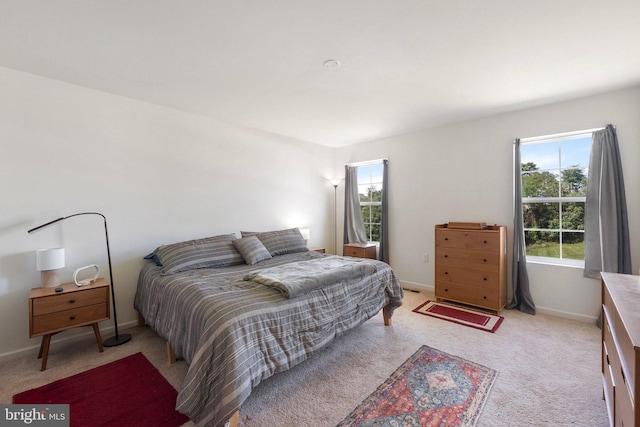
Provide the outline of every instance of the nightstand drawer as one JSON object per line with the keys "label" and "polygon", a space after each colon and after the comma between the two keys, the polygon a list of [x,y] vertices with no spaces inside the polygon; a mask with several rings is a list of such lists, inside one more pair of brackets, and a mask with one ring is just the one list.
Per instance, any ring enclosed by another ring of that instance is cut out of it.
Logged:
{"label": "nightstand drawer", "polygon": [[358,257],[361,258],[377,259],[376,248],[377,250],[377,244],[345,244],[343,248],[343,252],[344,256]]}
{"label": "nightstand drawer", "polygon": [[78,292],[74,292],[62,293],[58,295],[54,295],[41,298],[36,298],[32,300],[33,308],[32,316],[38,316],[70,309],[77,307],[81,307],[100,303],[104,303],[107,299],[107,287],[101,287],[103,288],[88,289]]}
{"label": "nightstand drawer", "polygon": [[66,329],[77,326],[94,323],[108,319],[109,315],[107,305],[102,297],[102,303],[60,311],[33,317],[33,327],[32,336],[34,336]]}

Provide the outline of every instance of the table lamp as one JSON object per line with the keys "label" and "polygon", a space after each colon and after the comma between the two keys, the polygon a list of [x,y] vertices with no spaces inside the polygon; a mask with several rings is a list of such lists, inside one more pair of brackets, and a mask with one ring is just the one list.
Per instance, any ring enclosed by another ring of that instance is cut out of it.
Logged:
{"label": "table lamp", "polygon": [[48,249],[40,249],[36,251],[36,264],[37,270],[41,271],[41,288],[56,287],[60,285],[60,280],[56,270],[65,267],[65,248],[50,248]]}

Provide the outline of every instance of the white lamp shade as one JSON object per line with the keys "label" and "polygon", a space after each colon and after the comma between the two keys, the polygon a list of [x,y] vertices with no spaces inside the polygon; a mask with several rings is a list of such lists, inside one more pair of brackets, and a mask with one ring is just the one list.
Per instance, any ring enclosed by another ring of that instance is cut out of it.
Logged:
{"label": "white lamp shade", "polygon": [[303,229],[299,229],[302,236],[305,241],[308,241],[310,238],[310,229],[306,228],[301,228]]}
{"label": "white lamp shade", "polygon": [[40,249],[36,251],[36,262],[37,270],[41,271],[45,271],[59,269],[65,267],[65,248],[51,248],[49,249]]}

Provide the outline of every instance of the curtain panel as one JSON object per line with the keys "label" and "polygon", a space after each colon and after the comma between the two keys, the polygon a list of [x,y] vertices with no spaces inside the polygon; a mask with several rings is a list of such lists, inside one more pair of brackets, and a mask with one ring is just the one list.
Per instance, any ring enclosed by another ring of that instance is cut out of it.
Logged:
{"label": "curtain panel", "polygon": [[513,254],[512,277],[512,302],[505,308],[510,309],[516,309],[529,314],[535,314],[535,305],[530,293],[526,256],[522,206],[521,166],[520,139],[514,140],[514,231]]}
{"label": "curtain panel", "polygon": [[360,205],[358,189],[358,182],[357,178],[358,170],[357,166],[346,166],[345,167],[345,206],[343,243],[366,243],[368,239],[362,216]]}
{"label": "curtain panel", "polygon": [[380,260],[389,263],[389,250],[388,227],[388,188],[388,161],[386,158],[383,162],[383,182],[382,187],[383,187],[381,203],[381,224],[380,239],[379,256]]}
{"label": "curtain panel", "polygon": [[585,219],[585,264],[584,277],[600,279],[600,272],[613,272],[627,274],[631,274],[631,264],[629,231],[625,191],[623,175],[617,135],[613,126],[609,123],[604,130],[593,132],[593,138],[589,168],[586,198]]}

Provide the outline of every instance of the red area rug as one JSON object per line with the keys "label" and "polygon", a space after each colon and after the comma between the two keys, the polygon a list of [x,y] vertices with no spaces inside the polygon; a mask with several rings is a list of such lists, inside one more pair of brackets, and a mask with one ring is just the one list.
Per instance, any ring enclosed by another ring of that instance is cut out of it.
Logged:
{"label": "red area rug", "polygon": [[419,350],[399,367],[395,372],[336,427],[379,426],[426,426],[469,427],[475,426],[497,374],[494,370],[423,345]]}
{"label": "red area rug", "polygon": [[141,352],[130,356],[13,396],[13,404],[70,404],[70,427],[100,426],[177,427],[189,421],[188,417],[175,411],[177,392]]}
{"label": "red area rug", "polygon": [[503,321],[503,317],[455,305],[431,301],[427,301],[411,311],[441,319],[489,332],[495,332]]}

